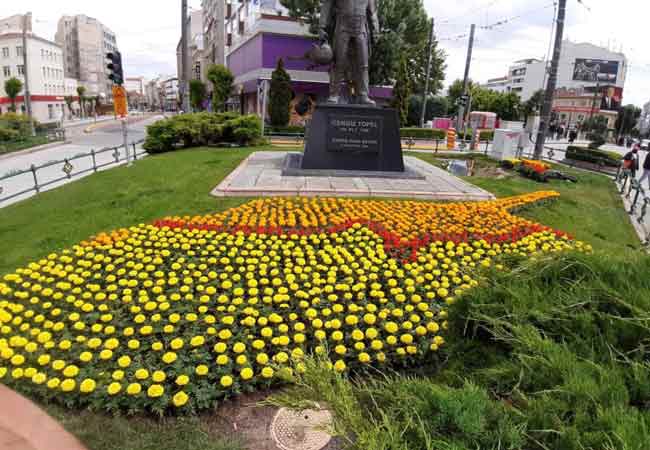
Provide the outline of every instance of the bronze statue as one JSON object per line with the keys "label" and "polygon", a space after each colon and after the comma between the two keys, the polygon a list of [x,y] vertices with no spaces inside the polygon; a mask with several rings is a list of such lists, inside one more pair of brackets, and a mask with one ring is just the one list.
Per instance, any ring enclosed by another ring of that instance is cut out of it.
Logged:
{"label": "bronze statue", "polygon": [[374,106],[375,102],[369,98],[369,59],[373,42],[376,42],[379,34],[379,25],[377,13],[376,0],[322,0],[320,19],[320,37],[321,47],[331,41],[333,49],[334,63],[330,73],[330,90],[328,103],[341,103],[341,83],[345,82],[354,88],[354,96],[350,102],[362,105]]}

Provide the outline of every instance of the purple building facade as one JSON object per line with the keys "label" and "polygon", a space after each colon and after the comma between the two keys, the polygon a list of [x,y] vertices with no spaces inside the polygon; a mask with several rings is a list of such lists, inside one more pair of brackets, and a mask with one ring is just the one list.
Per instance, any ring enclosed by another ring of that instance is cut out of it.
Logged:
{"label": "purple building facade", "polygon": [[[226,22],[226,64],[235,76],[235,94],[230,103],[231,109],[241,110],[247,113],[262,113],[265,91],[267,96],[270,79],[279,59],[284,61],[285,67],[291,78],[295,97],[293,101],[294,105],[308,98],[312,108],[317,102],[325,99],[328,93],[329,77],[329,66],[314,67],[306,58],[306,53],[310,51],[315,41],[306,26],[287,16],[278,4],[274,5],[274,14],[269,13],[268,5],[261,5],[254,0],[241,3]],[[371,96],[380,104],[386,104],[392,96],[392,87],[372,87]],[[309,114],[298,116],[292,109],[291,124],[302,125]]]}

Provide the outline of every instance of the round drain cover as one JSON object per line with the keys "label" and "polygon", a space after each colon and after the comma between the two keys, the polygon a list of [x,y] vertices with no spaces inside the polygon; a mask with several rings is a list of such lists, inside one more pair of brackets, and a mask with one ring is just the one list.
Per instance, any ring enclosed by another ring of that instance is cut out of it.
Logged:
{"label": "round drain cover", "polygon": [[329,411],[325,410],[313,410],[293,411],[286,408],[281,408],[277,413],[271,425],[271,434],[277,446],[283,450],[321,450],[330,442],[331,437],[325,430],[332,424],[332,417]]}

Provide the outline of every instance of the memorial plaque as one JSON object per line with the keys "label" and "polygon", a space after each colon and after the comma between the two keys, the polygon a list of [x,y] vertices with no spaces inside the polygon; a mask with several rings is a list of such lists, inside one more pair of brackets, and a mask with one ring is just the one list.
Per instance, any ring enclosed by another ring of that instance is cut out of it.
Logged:
{"label": "memorial plaque", "polygon": [[329,114],[328,118],[327,141],[327,151],[334,152],[348,152],[381,153],[381,138],[383,130],[383,117],[363,117],[347,115]]}
{"label": "memorial plaque", "polygon": [[396,110],[387,108],[366,107],[353,105],[341,105],[319,104],[314,111],[306,140],[305,149],[300,168],[304,170],[312,170],[392,172],[405,172],[399,130],[399,118]]}

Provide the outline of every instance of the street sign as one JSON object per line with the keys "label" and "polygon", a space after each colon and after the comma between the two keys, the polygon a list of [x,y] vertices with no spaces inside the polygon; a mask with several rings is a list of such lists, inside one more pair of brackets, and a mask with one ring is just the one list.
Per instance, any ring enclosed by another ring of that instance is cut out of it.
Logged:
{"label": "street sign", "polygon": [[113,86],[112,91],[113,95],[114,109],[115,114],[120,117],[127,117],[128,113],[127,97],[125,88],[121,86]]}

